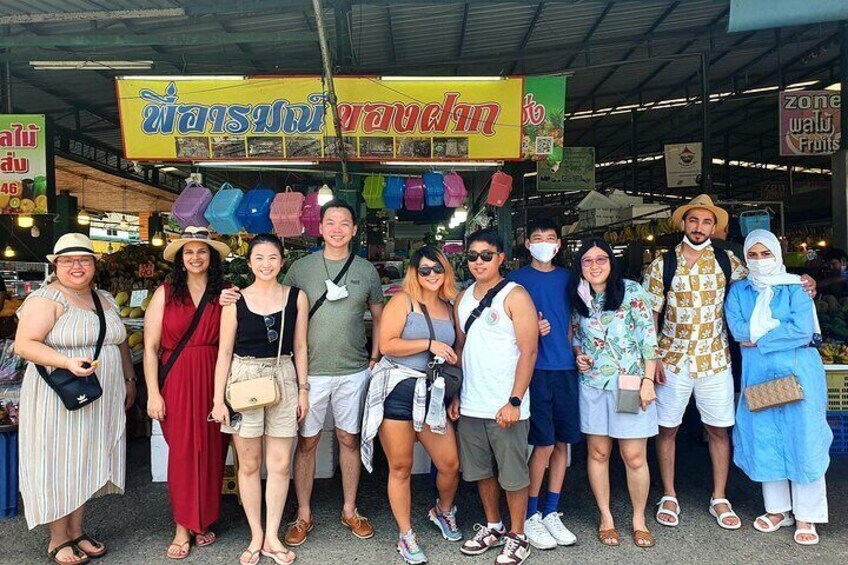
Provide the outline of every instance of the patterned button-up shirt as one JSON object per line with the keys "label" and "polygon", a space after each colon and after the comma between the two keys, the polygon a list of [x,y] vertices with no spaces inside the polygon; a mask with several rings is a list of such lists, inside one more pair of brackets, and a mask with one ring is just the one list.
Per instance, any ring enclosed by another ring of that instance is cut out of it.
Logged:
{"label": "patterned button-up shirt", "polygon": [[[668,302],[661,334],[658,340],[664,366],[682,368],[684,363],[690,363],[689,369],[691,378],[707,377],[722,373],[729,369],[730,361],[724,318],[724,305],[726,285],[725,277],[716,259],[712,246],[706,248],[696,263],[691,268],[682,253],[682,243],[675,248],[677,256],[677,268],[667,297],[663,296],[663,256],[658,257],[650,266],[643,285],[652,298],[654,312],[662,312],[666,298]],[[741,261],[733,253],[728,252],[732,269],[731,279],[735,281],[744,278],[747,272]]]}

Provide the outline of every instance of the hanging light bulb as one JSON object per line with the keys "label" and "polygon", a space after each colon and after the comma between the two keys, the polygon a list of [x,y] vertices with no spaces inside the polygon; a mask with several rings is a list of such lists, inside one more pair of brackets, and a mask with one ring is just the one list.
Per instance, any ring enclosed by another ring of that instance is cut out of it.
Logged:
{"label": "hanging light bulb", "polygon": [[164,244],[164,236],[161,231],[157,231],[151,240],[151,245],[155,247],[162,247]]}
{"label": "hanging light bulb", "polygon": [[456,208],[454,213],[454,217],[455,217],[458,224],[462,223],[466,221],[468,217],[468,209],[463,206],[459,206],[461,207]]}
{"label": "hanging light bulb", "polygon": [[11,258],[15,257],[16,253],[14,249],[9,245],[8,244],[4,250],[3,255],[6,258]]}
{"label": "hanging light bulb", "polygon": [[87,226],[91,224],[91,219],[90,215],[86,211],[84,206],[85,204],[85,186],[87,177],[83,176],[82,179],[82,205],[78,213],[77,220],[78,224],[83,226]]}
{"label": "hanging light bulb", "polygon": [[33,226],[31,229],[30,233],[31,237],[36,238],[40,237],[40,230],[37,226]]}
{"label": "hanging light bulb", "polygon": [[318,191],[317,201],[319,206],[323,206],[329,202],[334,198],[334,194],[331,188],[325,183]]}
{"label": "hanging light bulb", "polygon": [[27,229],[32,228],[34,224],[34,218],[30,215],[22,214],[17,216],[17,223],[19,227]]}

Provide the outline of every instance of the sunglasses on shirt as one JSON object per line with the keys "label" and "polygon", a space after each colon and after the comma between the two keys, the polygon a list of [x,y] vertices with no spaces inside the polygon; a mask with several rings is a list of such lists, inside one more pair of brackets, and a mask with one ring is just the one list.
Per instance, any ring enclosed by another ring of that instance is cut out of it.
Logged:
{"label": "sunglasses on shirt", "polygon": [[435,273],[440,275],[445,273],[444,267],[440,264],[435,264],[437,265],[420,267],[417,270],[419,276],[426,277],[430,275],[431,273]]}
{"label": "sunglasses on shirt", "polygon": [[477,251],[468,251],[466,254],[466,260],[471,263],[476,262],[478,258],[482,259],[485,262],[490,262],[500,253],[492,251],[475,252]]}
{"label": "sunglasses on shirt", "polygon": [[275,317],[270,315],[268,316],[264,316],[264,321],[266,328],[266,335],[269,343],[272,343],[279,339],[279,332],[273,328],[276,322]]}

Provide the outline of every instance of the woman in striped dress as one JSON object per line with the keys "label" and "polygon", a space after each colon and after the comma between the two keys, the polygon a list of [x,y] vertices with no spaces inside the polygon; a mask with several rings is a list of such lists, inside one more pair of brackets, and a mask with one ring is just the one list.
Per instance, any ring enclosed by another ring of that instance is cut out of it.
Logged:
{"label": "woman in striped dress", "polygon": [[18,314],[20,319],[15,342],[16,352],[28,362],[21,393],[19,431],[21,450],[19,460],[20,490],[23,498],[27,523],[30,529],[45,523],[49,525],[48,555],[56,564],[79,565],[106,553],[106,545],[85,534],[83,527],[84,506],[89,499],[108,494],[123,494],[125,478],[125,409],[135,400],[135,379],[125,332],[113,298],[101,290],[97,294],[105,311],[106,333],[96,372],[104,393],[99,399],[78,410],[68,411],[58,396],[38,374],[35,365],[66,368],[78,376],[87,376],[96,370],[87,366],[94,354],[100,323],[90,291],[97,258],[89,239],[82,234],[67,234],[57,241],[53,254],[46,256],[57,271],[54,280],[28,297]]}

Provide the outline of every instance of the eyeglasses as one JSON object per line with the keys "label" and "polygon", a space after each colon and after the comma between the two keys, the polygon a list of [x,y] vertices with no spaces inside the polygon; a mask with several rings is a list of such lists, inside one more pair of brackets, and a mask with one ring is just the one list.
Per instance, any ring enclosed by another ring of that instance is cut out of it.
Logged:
{"label": "eyeglasses", "polygon": [[466,254],[466,258],[467,262],[476,262],[479,257],[481,259],[485,262],[490,262],[500,253],[492,251],[475,252],[477,251],[468,251]]}
{"label": "eyeglasses", "polygon": [[419,276],[426,277],[430,275],[431,273],[435,273],[440,275],[445,273],[444,267],[440,264],[435,264],[437,265],[429,266],[419,267],[417,271]]}
{"label": "eyeglasses", "polygon": [[90,267],[94,265],[94,257],[79,257],[77,258],[58,258],[55,260],[55,264],[64,268],[71,268],[75,263],[82,267]]}
{"label": "eyeglasses", "polygon": [[607,265],[610,260],[608,256],[602,256],[594,259],[590,258],[582,258],[581,263],[582,267],[587,268],[591,267],[593,264],[602,267]]}
{"label": "eyeglasses", "polygon": [[276,323],[275,316],[264,316],[264,321],[266,328],[266,332],[267,338],[269,343],[272,343],[279,339],[279,332],[273,328]]}

